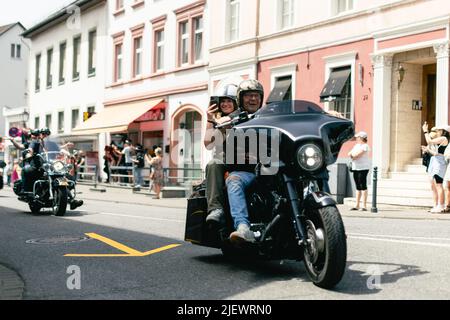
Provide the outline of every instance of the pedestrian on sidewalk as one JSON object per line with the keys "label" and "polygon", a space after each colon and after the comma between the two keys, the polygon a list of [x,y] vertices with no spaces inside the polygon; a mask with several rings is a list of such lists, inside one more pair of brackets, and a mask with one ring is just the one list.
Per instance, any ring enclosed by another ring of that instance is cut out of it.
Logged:
{"label": "pedestrian on sidewalk", "polygon": [[[130,169],[133,165],[132,157],[132,153],[134,150],[134,148],[131,141],[127,140],[124,143],[124,147],[122,151],[121,150],[122,156],[123,154],[125,158],[124,167],[130,167]],[[123,174],[126,175],[131,175],[131,171],[129,170],[123,170]],[[125,177],[124,182],[129,185],[130,181],[129,177]]]}
{"label": "pedestrian on sidewalk", "polygon": [[163,152],[161,148],[157,148],[155,151],[155,157],[151,159],[150,164],[154,170],[151,174],[150,178],[156,195],[153,199],[160,199],[160,193],[164,183],[163,162]]}
{"label": "pedestrian on sidewalk", "polygon": [[[351,211],[367,211],[367,203],[368,193],[367,182],[367,178],[370,168],[370,163],[369,154],[370,148],[368,144],[368,135],[365,131],[361,131],[355,135],[356,140],[356,144],[348,154],[352,161],[352,167],[353,177],[355,182],[356,188],[356,206],[351,209]],[[362,209],[360,206],[361,197],[362,198],[363,204]]]}
{"label": "pedestrian on sidewalk", "polygon": [[142,172],[145,166],[145,158],[143,146],[139,144],[137,144],[135,148],[135,154],[136,152],[135,158],[132,159],[134,166],[134,188],[139,189],[140,189],[143,184],[143,179]]}
{"label": "pedestrian on sidewalk", "polygon": [[[436,138],[432,139],[429,131],[427,122],[425,122],[422,127],[427,144],[427,146],[422,146],[422,150],[431,154],[430,162],[427,171],[430,178],[430,181],[433,198],[434,207],[429,211],[432,213],[442,213],[445,208],[443,183],[447,167],[445,160],[444,153],[447,146],[449,144],[450,130],[448,126],[436,126]],[[432,149],[431,146],[438,146]]]}

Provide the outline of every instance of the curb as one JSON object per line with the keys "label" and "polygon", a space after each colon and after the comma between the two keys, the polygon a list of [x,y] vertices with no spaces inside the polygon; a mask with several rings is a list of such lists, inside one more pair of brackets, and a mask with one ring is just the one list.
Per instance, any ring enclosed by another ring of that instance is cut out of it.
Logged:
{"label": "curb", "polygon": [[22,300],[25,286],[23,281],[17,273],[3,265],[0,265],[0,300]]}

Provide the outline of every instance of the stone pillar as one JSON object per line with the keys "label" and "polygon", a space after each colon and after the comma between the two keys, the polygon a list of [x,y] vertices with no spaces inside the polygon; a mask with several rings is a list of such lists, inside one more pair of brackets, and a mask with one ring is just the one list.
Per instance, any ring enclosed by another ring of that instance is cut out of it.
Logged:
{"label": "stone pillar", "polygon": [[382,177],[386,177],[389,169],[390,151],[390,132],[391,128],[390,124],[391,114],[391,96],[392,74],[392,68],[393,54],[386,54],[382,55],[372,55],[372,61],[374,68],[373,92],[374,96],[373,117],[373,131],[371,139],[372,139],[372,166],[377,168]]}
{"label": "stone pillar", "polygon": [[449,45],[448,41],[443,43],[436,44],[433,46],[436,54],[437,62],[436,89],[436,125],[448,125],[449,119],[449,76]]}

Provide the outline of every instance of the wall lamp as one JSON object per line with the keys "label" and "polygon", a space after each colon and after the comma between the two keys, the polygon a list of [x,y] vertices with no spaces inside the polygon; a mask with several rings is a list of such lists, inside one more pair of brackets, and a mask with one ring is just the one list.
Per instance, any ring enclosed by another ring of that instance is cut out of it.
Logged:
{"label": "wall lamp", "polygon": [[400,86],[404,79],[405,74],[405,70],[403,66],[399,63],[398,66],[397,71],[396,69],[398,80],[398,88],[399,90]]}

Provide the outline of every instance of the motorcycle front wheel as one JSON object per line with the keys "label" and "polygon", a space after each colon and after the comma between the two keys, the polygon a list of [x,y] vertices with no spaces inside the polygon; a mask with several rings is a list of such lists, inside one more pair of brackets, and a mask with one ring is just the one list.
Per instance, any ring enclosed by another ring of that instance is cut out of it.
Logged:
{"label": "motorcycle front wheel", "polygon": [[346,265],[347,253],[346,237],[344,225],[338,209],[334,206],[331,206],[322,208],[310,210],[306,212],[306,217],[307,245],[304,250],[304,263],[308,274],[314,284],[321,288],[330,289],[334,287],[342,278],[344,274]]}
{"label": "motorcycle front wheel", "polygon": [[54,198],[53,211],[56,217],[57,216],[64,216],[66,212],[68,200],[68,193],[67,188],[57,188],[54,193]]}

